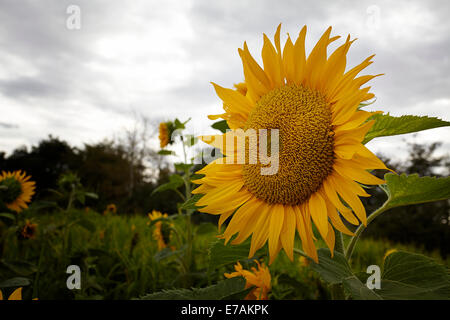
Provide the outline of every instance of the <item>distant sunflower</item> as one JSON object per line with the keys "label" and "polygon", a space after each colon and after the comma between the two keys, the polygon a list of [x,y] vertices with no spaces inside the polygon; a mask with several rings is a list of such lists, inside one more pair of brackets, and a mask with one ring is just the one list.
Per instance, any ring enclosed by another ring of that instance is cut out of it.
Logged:
{"label": "distant sunflower", "polygon": [[[153,233],[153,238],[157,241],[158,245],[158,249],[159,251],[167,247],[169,243],[170,239],[170,229],[171,225],[167,223],[163,223],[163,221],[158,221],[155,223],[155,227]],[[168,215],[166,213],[162,214],[161,212],[154,210],[152,211],[153,212],[148,214],[149,218],[151,221],[163,218],[168,218]]]}
{"label": "distant sunflower", "polygon": [[170,140],[169,135],[169,129],[167,123],[163,122],[159,124],[159,135],[160,145],[161,149],[165,147],[169,144]]}
{"label": "distant sunflower", "polygon": [[27,239],[35,239],[36,235],[37,227],[38,226],[36,223],[32,223],[31,221],[27,219],[20,233],[22,238]]}
{"label": "distant sunflower", "polygon": [[0,190],[0,198],[6,206],[8,208],[13,211],[20,212],[24,209],[28,208],[27,202],[28,204],[31,200],[31,198],[35,192],[35,182],[29,180],[31,176],[26,176],[26,173],[19,170],[20,171],[8,172],[2,171],[2,175],[0,175],[0,186],[6,187],[6,190]]}
{"label": "distant sunflower", "polygon": [[[192,193],[205,195],[196,203],[202,212],[220,215],[219,226],[228,218],[232,217],[224,233],[226,243],[237,233],[232,243],[237,245],[252,235],[249,258],[268,241],[271,264],[282,247],[292,261],[296,228],[299,233],[304,251],[317,262],[318,258],[314,242],[313,222],[332,253],[334,248],[335,236],[333,227],[348,235],[353,235],[341,221],[341,216],[353,225],[366,224],[366,211],[359,198],[369,196],[359,183],[370,185],[379,185],[385,182],[366,171],[372,169],[387,169],[383,163],[361,143],[375,121],[365,121],[374,113],[360,110],[360,103],[374,97],[369,91],[371,87],[359,88],[375,76],[370,75],[357,77],[358,73],[372,63],[371,56],[355,67],[346,71],[346,55],[353,41],[350,37],[327,58],[327,46],[340,37],[330,37],[331,27],[327,29],[307,57],[305,53],[306,25],[300,32],[294,44],[289,35],[282,51],[280,44],[280,25],[275,34],[275,48],[265,34],[262,51],[263,69],[252,57],[245,42],[242,50],[238,50],[242,60],[245,81],[229,90],[213,83],[217,95],[223,100],[225,113],[208,117],[212,119],[224,118],[231,129],[279,129],[279,168],[277,174],[261,176],[260,169],[265,166],[259,162],[255,164],[225,164],[222,159],[218,159],[197,172],[206,176],[194,182],[201,185]],[[225,157],[235,157],[236,153],[227,152],[227,147],[219,143],[225,135],[201,137],[204,141],[220,149]]]}
{"label": "distant sunflower", "polygon": [[110,213],[112,214],[116,214],[117,212],[117,208],[115,204],[108,204],[106,208],[103,213],[103,215],[106,215]]}
{"label": "distant sunflower", "polygon": [[246,282],[245,288],[249,288],[255,285],[255,288],[246,296],[246,300],[268,300],[268,294],[271,289],[271,276],[268,267],[256,260],[254,260],[258,268],[252,267],[251,271],[243,269],[242,265],[238,262],[235,266],[235,272],[231,273],[226,273],[223,275],[227,278],[231,278],[241,276],[245,278]]}

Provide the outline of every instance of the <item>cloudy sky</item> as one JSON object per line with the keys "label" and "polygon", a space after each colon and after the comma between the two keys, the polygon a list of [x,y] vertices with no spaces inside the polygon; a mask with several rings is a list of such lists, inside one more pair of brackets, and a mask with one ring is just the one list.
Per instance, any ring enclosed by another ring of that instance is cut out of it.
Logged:
{"label": "cloudy sky", "polygon": [[[213,81],[227,87],[242,80],[242,69],[237,50],[246,40],[253,55],[260,61],[263,32],[272,38],[278,23],[282,23],[283,41],[287,32],[295,37],[303,25],[308,25],[307,50],[311,48],[328,26],[333,26],[333,34],[358,38],[351,48],[348,60],[350,68],[371,54],[376,53],[375,63],[364,72],[372,74],[386,73],[370,82],[378,100],[368,110],[381,110],[396,115],[410,114],[434,116],[449,120],[450,100],[450,37],[450,1],[266,1],[235,1],[181,0],[177,1],[45,0],[0,0],[0,149],[9,152],[21,145],[31,146],[51,133],[76,145],[95,142],[118,133],[133,124],[133,113],[145,115],[154,121],[193,117],[189,129],[197,134],[210,132],[207,114],[221,113],[221,104],[209,82]],[[374,140],[369,145],[373,150],[396,156],[402,155],[406,149],[403,137]],[[440,128],[423,132],[406,140],[424,142],[445,141],[443,152],[450,152],[450,128]],[[73,14],[80,8],[80,29]]]}

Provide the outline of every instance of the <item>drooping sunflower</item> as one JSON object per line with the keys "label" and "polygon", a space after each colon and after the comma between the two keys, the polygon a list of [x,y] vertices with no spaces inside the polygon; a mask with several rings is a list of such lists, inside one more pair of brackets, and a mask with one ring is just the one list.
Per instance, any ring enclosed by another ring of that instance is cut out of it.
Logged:
{"label": "drooping sunflower", "polygon": [[37,231],[38,224],[34,223],[33,223],[28,219],[26,219],[25,224],[22,228],[20,232],[20,236],[24,239],[35,239]]}
{"label": "drooping sunflower", "polygon": [[256,287],[244,298],[247,300],[268,300],[268,294],[271,289],[271,276],[268,267],[256,260],[253,261],[257,264],[257,268],[253,267],[252,266],[251,271],[243,269],[242,265],[238,261],[235,267],[235,272],[230,273],[226,273],[223,275],[227,278],[237,277],[241,276],[245,278],[246,282],[245,288]]}
{"label": "drooping sunflower", "polygon": [[110,213],[112,214],[116,214],[117,213],[117,209],[116,205],[112,203],[113,204],[108,204],[105,210],[104,209],[103,215],[106,215]]}
{"label": "drooping sunflower", "polygon": [[8,208],[18,213],[27,208],[30,201],[35,192],[35,182],[29,180],[31,176],[26,176],[26,173],[19,170],[20,171],[8,172],[2,171],[2,175],[0,177],[0,186],[6,187],[6,189],[0,189],[0,198],[6,206]]}
{"label": "drooping sunflower", "polygon": [[[366,224],[366,212],[359,197],[369,196],[361,185],[379,185],[385,182],[371,174],[366,170],[387,168],[377,157],[362,144],[363,138],[374,123],[366,120],[374,113],[361,110],[360,104],[374,97],[369,87],[360,87],[376,76],[372,75],[356,76],[371,63],[372,55],[358,65],[346,71],[346,55],[353,41],[350,37],[328,57],[326,47],[340,37],[331,37],[331,27],[326,30],[307,57],[305,53],[306,26],[302,28],[295,44],[288,35],[283,51],[280,44],[280,24],[275,34],[275,48],[265,33],[262,51],[263,68],[258,64],[250,53],[246,43],[238,51],[243,64],[244,82],[236,85],[234,89],[227,89],[213,83],[216,93],[223,101],[225,113],[208,117],[212,119],[222,118],[226,120],[230,129],[279,129],[278,170],[276,174],[262,175],[260,169],[266,165],[261,163],[227,164],[221,159],[215,160],[196,173],[206,175],[194,183],[201,184],[192,193],[205,195],[196,203],[202,212],[219,215],[219,229],[225,220],[232,217],[223,235],[227,243],[237,233],[231,244],[239,244],[251,236],[250,257],[268,241],[271,264],[282,247],[292,261],[295,232],[299,233],[304,251],[317,262],[318,258],[314,242],[313,223],[332,252],[334,247],[335,235],[333,227],[346,234],[353,235],[342,222],[342,217],[352,225]],[[201,137],[204,141],[220,149],[225,158],[236,157],[236,148],[231,155],[224,143],[224,135]]]}
{"label": "drooping sunflower", "polygon": [[[170,241],[170,230],[171,224],[165,223],[162,222],[164,221],[158,221],[155,223],[155,227],[153,233],[153,238],[157,241],[158,245],[158,249],[159,251],[167,247]],[[148,216],[151,221],[163,218],[168,218],[168,217],[167,213],[162,214],[161,212],[154,210],[150,214],[149,212]]]}
{"label": "drooping sunflower", "polygon": [[165,147],[169,144],[170,140],[169,135],[169,131],[167,123],[163,122],[159,124],[159,135],[160,145],[161,149]]}

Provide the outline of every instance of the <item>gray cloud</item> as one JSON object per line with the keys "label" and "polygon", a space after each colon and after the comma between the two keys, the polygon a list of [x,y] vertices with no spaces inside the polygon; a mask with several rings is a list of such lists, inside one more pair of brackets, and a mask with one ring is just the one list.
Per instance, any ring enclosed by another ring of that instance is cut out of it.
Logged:
{"label": "gray cloud", "polygon": [[[313,1],[205,1],[134,1],[126,4],[121,1],[74,1],[48,0],[44,2],[0,0],[0,114],[13,123],[25,122],[13,139],[1,130],[0,148],[11,152],[18,140],[33,143],[39,135],[43,137],[52,132],[74,143],[81,143],[84,139],[99,140],[132,121],[131,109],[154,119],[194,116],[191,125],[202,129],[208,126],[206,114],[221,113],[221,105],[209,83],[211,81],[227,86],[242,80],[242,68],[237,50],[246,40],[255,57],[259,60],[263,31],[272,37],[277,25],[283,23],[283,36],[288,32],[295,38],[302,25],[308,25],[308,45],[309,49],[329,25],[334,26],[334,33],[345,37],[348,33],[359,39],[352,47],[349,54],[349,66],[353,66],[372,53],[376,53],[375,62],[366,72],[386,74],[372,81],[373,92],[377,95],[377,102],[372,108],[399,114],[419,114],[446,117],[450,106],[450,78],[448,74],[450,45],[449,37],[450,23],[446,16],[450,8],[449,1],[422,2],[418,1]],[[66,29],[66,7],[71,4],[79,5],[82,11],[81,30]],[[375,31],[366,25],[370,15],[366,10],[374,4],[379,10],[380,25]],[[448,129],[442,128],[423,134],[424,141],[437,140],[450,133]],[[386,144],[378,146],[374,143],[374,148],[386,148]]]}

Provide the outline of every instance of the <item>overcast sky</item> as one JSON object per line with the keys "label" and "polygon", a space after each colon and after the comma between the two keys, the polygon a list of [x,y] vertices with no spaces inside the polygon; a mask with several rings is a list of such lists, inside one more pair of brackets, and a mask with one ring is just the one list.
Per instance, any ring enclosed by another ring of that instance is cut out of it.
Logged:
{"label": "overcast sky", "polygon": [[[31,146],[51,133],[73,144],[92,143],[116,134],[133,123],[133,112],[142,114],[154,120],[192,119],[189,128],[194,134],[209,133],[210,122],[205,115],[221,113],[221,103],[215,95],[210,80],[227,87],[243,80],[243,72],[237,49],[247,40],[251,53],[260,61],[263,31],[272,39],[278,23],[282,23],[282,42],[288,33],[296,37],[302,25],[308,25],[307,46],[308,52],[328,26],[333,26],[333,35],[342,35],[341,44],[347,34],[357,38],[349,53],[348,65],[352,67],[371,54],[376,54],[375,63],[364,72],[372,74],[386,73],[370,82],[378,101],[367,110],[381,110],[396,115],[410,114],[436,116],[449,121],[450,99],[450,18],[450,1],[260,1],[204,1],[182,0],[177,1],[45,0],[0,0],[0,149],[9,152],[21,145]],[[407,150],[402,137],[373,140],[369,145],[372,150],[399,157]],[[438,128],[408,137],[407,141],[429,142],[445,141],[443,152],[450,152],[450,128]],[[80,8],[80,29],[73,29],[77,22],[67,10],[72,4]]]}

